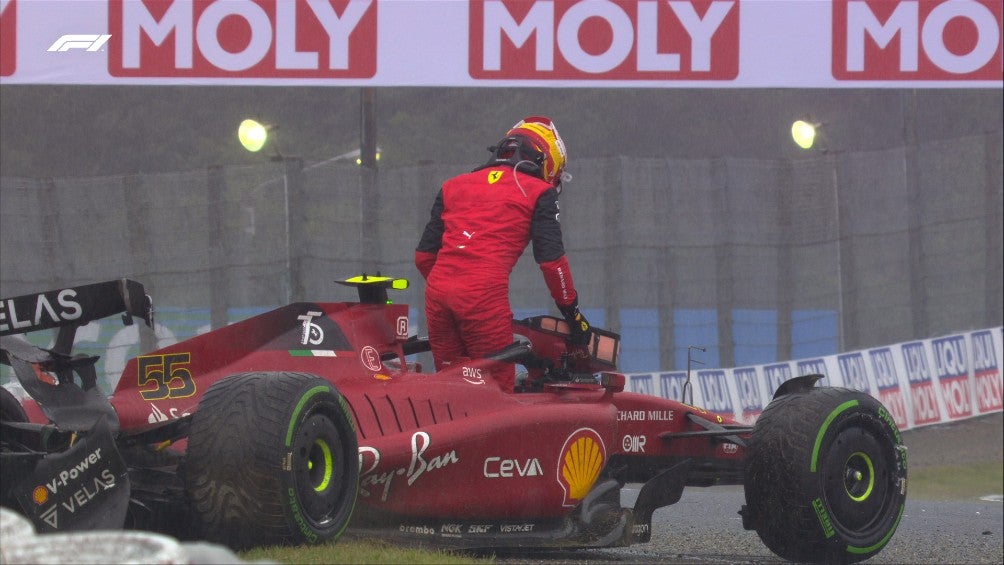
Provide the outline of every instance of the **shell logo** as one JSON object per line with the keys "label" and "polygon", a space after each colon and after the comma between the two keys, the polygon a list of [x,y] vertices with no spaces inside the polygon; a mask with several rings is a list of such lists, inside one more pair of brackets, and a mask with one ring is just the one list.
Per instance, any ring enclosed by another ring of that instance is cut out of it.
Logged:
{"label": "shell logo", "polygon": [[37,505],[41,505],[48,501],[48,490],[43,486],[37,486],[33,491],[32,496],[33,500]]}
{"label": "shell logo", "polygon": [[604,443],[600,435],[594,430],[590,428],[580,428],[572,433],[566,440],[559,456],[558,474],[557,479],[564,491],[564,497],[563,506],[570,507],[579,502],[590,490],[604,467],[606,456],[606,451]]}

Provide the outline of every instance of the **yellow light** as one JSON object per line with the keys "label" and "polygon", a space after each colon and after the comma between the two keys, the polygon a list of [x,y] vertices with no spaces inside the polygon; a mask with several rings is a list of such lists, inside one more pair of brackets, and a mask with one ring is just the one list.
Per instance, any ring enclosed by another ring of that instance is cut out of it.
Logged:
{"label": "yellow light", "polygon": [[[377,147],[374,156],[375,161],[380,161],[382,153],[382,149],[379,147]],[[361,150],[359,155],[356,159],[356,165],[362,165]]]}
{"label": "yellow light", "polygon": [[238,130],[238,138],[243,147],[247,150],[253,152],[257,152],[265,145],[268,135],[268,131],[265,126],[252,119],[245,119],[240,124]]}
{"label": "yellow light", "polygon": [[810,149],[813,145],[816,132],[816,127],[812,124],[802,120],[797,120],[792,125],[791,131],[794,142],[803,149]]}

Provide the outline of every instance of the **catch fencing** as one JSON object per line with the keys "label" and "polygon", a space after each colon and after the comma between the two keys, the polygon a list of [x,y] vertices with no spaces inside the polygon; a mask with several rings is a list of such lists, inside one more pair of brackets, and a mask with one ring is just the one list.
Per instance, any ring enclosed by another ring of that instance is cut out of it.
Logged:
{"label": "catch fencing", "polygon": [[[704,348],[699,360],[708,367],[736,367],[827,355],[1002,325],[1002,258],[1002,132],[982,134],[879,151],[818,153],[815,157],[786,160],[610,158],[574,161],[560,203],[566,247],[584,313],[593,324],[623,334],[621,369],[627,373],[685,369],[696,348]],[[292,301],[354,301],[355,291],[332,281],[368,272],[410,278],[410,289],[392,294],[394,302],[411,304],[411,331],[424,334],[423,282],[413,264],[413,252],[441,182],[472,165],[439,163],[369,169],[342,162],[312,164],[290,159],[185,172],[88,178],[0,178],[0,297],[126,277],[142,282],[154,299],[159,324],[155,334],[107,321],[81,329],[78,343],[104,358],[107,385],[111,386],[128,357]],[[529,251],[513,271],[511,298],[516,316],[556,312]],[[5,304],[0,323],[35,313],[11,313]]]}

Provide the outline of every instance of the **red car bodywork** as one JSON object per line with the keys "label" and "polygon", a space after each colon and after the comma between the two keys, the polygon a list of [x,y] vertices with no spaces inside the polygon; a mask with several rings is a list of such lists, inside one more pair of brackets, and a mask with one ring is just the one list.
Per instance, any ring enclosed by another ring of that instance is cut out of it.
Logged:
{"label": "red car bodywork", "polygon": [[[358,441],[360,478],[356,525],[390,527],[397,533],[449,538],[458,527],[482,529],[484,534],[539,532],[574,510],[602,479],[644,483],[662,473],[663,489],[678,492],[684,485],[742,484],[742,440],[725,432],[731,428],[749,432],[734,422],[680,402],[623,391],[624,377],[615,371],[620,336],[599,329],[587,348],[573,349],[566,344],[567,328],[558,318],[541,317],[513,322],[513,331],[520,340],[506,358],[474,359],[434,374],[422,372],[412,356],[428,347],[409,335],[407,306],[389,303],[381,292],[369,296],[360,286],[360,303],[295,303],[130,359],[111,398],[122,431],[134,435],[155,431],[194,414],[204,393],[218,380],[237,373],[271,371],[312,373],[334,384],[350,406]],[[492,377],[493,370],[513,361],[526,363],[526,377],[516,393],[503,393]],[[628,537],[645,542],[650,534],[647,520],[654,508],[675,501],[672,494],[660,494],[647,516],[637,516]],[[687,459],[687,472],[668,478],[663,471]],[[183,456],[187,439],[179,436],[167,448]],[[47,421],[30,400],[25,407],[32,421]]]}
{"label": "red car bodywork", "polygon": [[[771,551],[796,562],[857,562],[880,552],[894,532],[905,509],[907,461],[902,437],[887,409],[867,392],[815,385],[824,375],[801,375],[780,384],[753,428],[679,401],[624,391],[625,376],[616,372],[620,336],[594,327],[587,345],[571,345],[565,321],[544,315],[512,322],[514,344],[486,357],[461,361],[437,373],[423,373],[416,356],[429,350],[428,340],[411,335],[407,306],[389,303],[387,290],[407,281],[362,275],[342,282],[358,289],[359,302],[292,304],[130,359],[110,399],[98,389],[94,357],[70,354],[77,327],[123,311],[126,324],[136,315],[153,326],[151,302],[139,284],[126,279],[3,299],[9,318],[0,318],[0,362],[10,364],[28,400],[18,401],[7,387],[0,388],[0,503],[20,508],[39,531],[136,527],[220,541],[238,549],[271,543],[310,543],[337,539],[348,528],[360,534],[442,546],[471,548],[602,547],[649,541],[654,510],[678,502],[685,486],[744,485],[746,502],[739,511],[744,529],[754,529]],[[40,349],[11,334],[59,328],[53,348]],[[519,366],[516,392],[503,392],[492,375]],[[620,489],[629,483],[641,484],[632,507],[621,506]],[[35,311],[31,320],[14,316]]]}

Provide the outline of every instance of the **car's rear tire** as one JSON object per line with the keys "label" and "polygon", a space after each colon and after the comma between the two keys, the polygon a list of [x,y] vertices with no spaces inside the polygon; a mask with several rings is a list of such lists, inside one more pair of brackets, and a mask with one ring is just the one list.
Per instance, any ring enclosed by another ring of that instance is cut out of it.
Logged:
{"label": "car's rear tire", "polygon": [[237,550],[261,545],[315,543],[337,539],[346,528],[355,505],[359,480],[358,445],[348,405],[333,385],[315,376],[298,373],[258,373],[235,374],[216,383],[206,392],[192,420],[184,469],[186,490],[200,536],[208,541],[225,544]]}
{"label": "car's rear tire", "polygon": [[801,562],[852,563],[870,558],[884,547],[898,526],[905,505],[907,464],[905,451],[899,431],[891,416],[878,400],[863,392],[841,388],[819,387],[784,395],[771,402],[758,419],[750,439],[745,466],[745,518],[768,548],[783,558]]}

